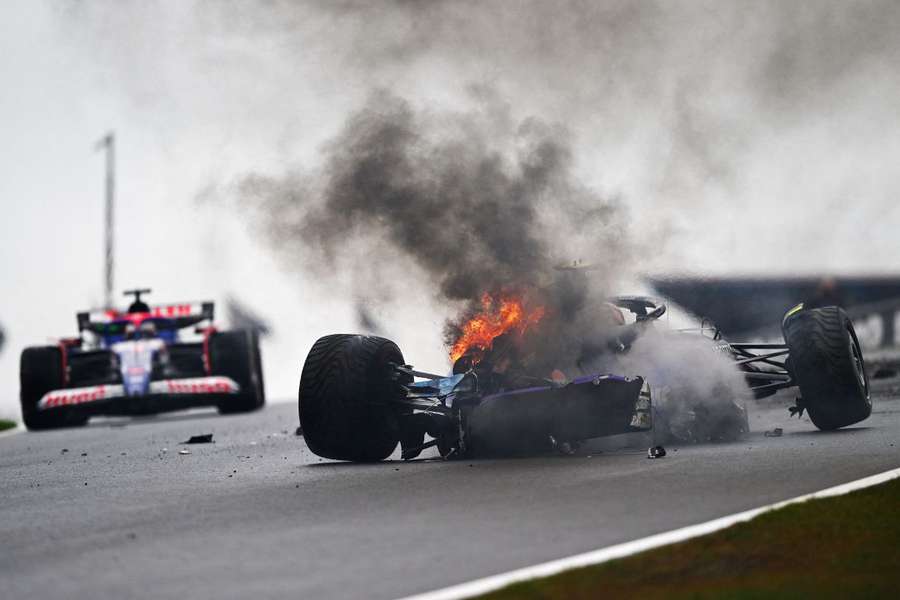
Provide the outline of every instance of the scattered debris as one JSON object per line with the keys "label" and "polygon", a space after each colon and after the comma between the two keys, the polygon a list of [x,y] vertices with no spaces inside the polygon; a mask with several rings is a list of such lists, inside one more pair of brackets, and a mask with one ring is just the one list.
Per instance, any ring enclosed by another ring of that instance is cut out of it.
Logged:
{"label": "scattered debris", "polygon": [[190,451],[186,449],[181,449],[183,450],[179,450],[179,454],[182,455],[188,455],[192,453]]}
{"label": "scattered debris", "polygon": [[209,434],[205,434],[192,436],[186,441],[181,443],[186,444],[200,444],[213,443],[213,434],[211,433]]}
{"label": "scattered debris", "polygon": [[666,456],[666,449],[662,446],[655,446],[648,449],[647,459],[653,459],[662,458]]}
{"label": "scattered debris", "polygon": [[765,437],[781,437],[783,434],[783,429],[779,427],[769,431],[765,431],[764,434]]}
{"label": "scattered debris", "polygon": [[576,442],[560,441],[550,434],[549,439],[551,446],[561,454],[566,455],[574,455],[577,451],[579,444]]}

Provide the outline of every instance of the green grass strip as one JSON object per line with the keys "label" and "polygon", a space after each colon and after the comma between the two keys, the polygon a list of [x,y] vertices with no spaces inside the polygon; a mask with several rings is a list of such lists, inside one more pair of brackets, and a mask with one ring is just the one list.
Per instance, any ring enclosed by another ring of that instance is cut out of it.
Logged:
{"label": "green grass strip", "polygon": [[480,598],[493,600],[526,600],[619,598],[662,599],[707,599],[884,598],[900,598],[900,478],[883,484],[837,497],[811,500],[770,512],[712,534],[594,566],[577,569],[547,578],[514,584]]}
{"label": "green grass strip", "polygon": [[9,420],[0,419],[0,431],[11,429],[16,427],[18,425],[14,422]]}

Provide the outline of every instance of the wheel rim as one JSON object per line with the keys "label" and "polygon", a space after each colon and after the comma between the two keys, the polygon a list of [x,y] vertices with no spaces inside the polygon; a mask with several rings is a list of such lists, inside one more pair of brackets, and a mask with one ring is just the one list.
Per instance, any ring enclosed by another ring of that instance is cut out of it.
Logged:
{"label": "wheel rim", "polygon": [[862,354],[858,343],[852,334],[850,337],[850,353],[853,365],[854,372],[859,384],[864,390],[867,397],[869,393],[868,384],[863,364]]}

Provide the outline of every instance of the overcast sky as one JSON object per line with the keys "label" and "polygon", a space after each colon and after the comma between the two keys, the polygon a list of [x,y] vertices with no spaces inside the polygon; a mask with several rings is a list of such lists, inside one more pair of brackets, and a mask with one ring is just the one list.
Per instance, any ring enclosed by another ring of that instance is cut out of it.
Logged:
{"label": "overcast sky", "polygon": [[[117,287],[151,286],[154,301],[238,297],[274,323],[275,334],[264,347],[270,397],[293,397],[305,353],[319,334],[356,329],[354,303],[330,282],[310,276],[279,257],[228,196],[229,185],[250,173],[278,174],[295,169],[314,170],[327,143],[375,88],[385,88],[427,111],[465,110],[475,89],[489,89],[519,120],[533,115],[570,131],[578,176],[585,184],[627,205],[632,234],[655,244],[632,272],[751,273],[898,273],[900,210],[895,199],[900,151],[900,5],[890,2],[780,2],[414,3],[172,2],[5,2],[0,5],[0,139],[2,223],[0,227],[0,318],[8,337],[0,359],[0,415],[17,415],[18,357],[22,347],[76,332],[74,313],[102,301],[102,232],[103,158],[92,146],[107,130],[115,130],[118,144]],[[409,296],[372,310],[422,368],[445,367],[440,328],[446,314],[423,285],[410,285]]]}

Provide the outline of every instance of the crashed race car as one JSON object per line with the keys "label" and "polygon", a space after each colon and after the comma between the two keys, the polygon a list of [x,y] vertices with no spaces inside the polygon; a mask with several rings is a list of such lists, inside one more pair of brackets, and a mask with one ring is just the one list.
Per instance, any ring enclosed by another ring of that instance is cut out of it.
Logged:
{"label": "crashed race car", "polygon": [[[651,375],[613,374],[607,370],[590,371],[568,378],[558,370],[529,372],[527,363],[514,356],[515,346],[507,335],[497,336],[486,349],[456,357],[450,377],[414,370],[393,341],[374,336],[338,334],[321,337],[312,347],[303,366],[299,390],[299,420],[308,447],[319,456],[338,460],[368,462],[387,459],[400,443],[402,459],[411,459],[433,446],[443,458],[539,453],[555,450],[570,454],[586,440],[619,434],[648,431],[663,438],[689,442],[733,439],[748,431],[746,411],[741,403],[730,398],[712,405],[690,398],[660,403],[649,391],[674,391],[664,369],[648,364]],[[747,384],[742,388],[758,399],[787,388],[798,387],[801,396],[790,413],[801,414],[805,410],[817,427],[828,431],[867,419],[872,407],[863,357],[852,323],[841,308],[833,306],[809,308],[800,305],[788,312],[783,321],[784,344],[726,342],[715,330],[702,342],[708,351],[726,359],[730,373]],[[654,325],[666,311],[666,305],[643,296],[611,298],[608,305],[631,312],[633,322],[620,318],[607,339],[582,344],[583,368],[596,364],[622,365],[643,339],[651,345],[662,342]],[[681,331],[662,333],[668,336],[691,335]]]}
{"label": "crashed race car", "polygon": [[35,430],[84,425],[92,415],[139,415],[204,406],[216,406],[221,413],[236,413],[256,410],[264,405],[265,399],[258,340],[255,333],[243,330],[219,331],[213,326],[214,306],[212,302],[150,306],[141,299],[150,289],[125,291],[134,298],[127,311],[107,310],[77,313],[79,337],[62,339],[55,345],[29,347],[22,352],[20,366],[20,396],[23,419],[27,429]]}

